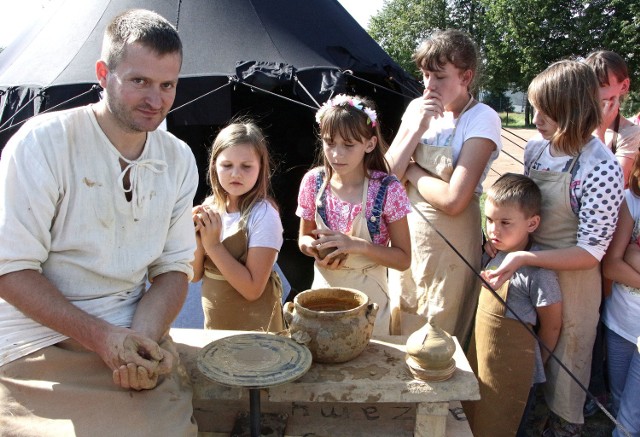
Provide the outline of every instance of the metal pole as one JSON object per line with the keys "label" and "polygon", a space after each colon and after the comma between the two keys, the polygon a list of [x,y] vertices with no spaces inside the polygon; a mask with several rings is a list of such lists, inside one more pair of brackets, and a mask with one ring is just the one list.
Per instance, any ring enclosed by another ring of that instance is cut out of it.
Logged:
{"label": "metal pole", "polygon": [[249,389],[250,397],[250,429],[251,437],[260,437],[261,433],[261,423],[260,400],[260,389],[251,388]]}

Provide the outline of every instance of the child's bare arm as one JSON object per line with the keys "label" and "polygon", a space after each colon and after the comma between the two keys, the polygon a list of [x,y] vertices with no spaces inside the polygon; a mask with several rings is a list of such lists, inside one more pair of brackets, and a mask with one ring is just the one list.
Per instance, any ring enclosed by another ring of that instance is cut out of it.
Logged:
{"label": "child's bare arm", "polygon": [[192,282],[198,282],[202,277],[204,273],[204,262],[206,253],[203,246],[199,231],[200,223],[198,219],[198,215],[202,209],[202,205],[197,206],[193,207],[192,212],[194,223],[194,231],[196,234],[196,249],[194,253],[194,259],[191,263],[193,270],[194,274]]}
{"label": "child's bare arm", "polygon": [[207,252],[224,277],[234,289],[249,301],[254,301],[261,297],[270,275],[278,253],[276,249],[265,247],[252,247],[248,249],[246,264],[243,264],[232,256],[222,243],[207,248]]}
{"label": "child's bare arm", "polygon": [[635,271],[640,272],[640,246],[635,242],[631,242],[627,247],[624,253],[623,260],[632,267]]}
{"label": "child's bare arm", "polygon": [[617,226],[611,242],[603,259],[603,273],[605,277],[622,284],[637,288],[640,287],[640,273],[632,266],[626,262],[625,257],[635,224],[635,222],[625,202],[623,202],[619,214]]}
{"label": "child's bare arm", "polygon": [[[562,302],[558,302],[547,306],[537,307],[537,311],[540,327],[538,333],[539,340],[552,351],[555,349],[562,325]],[[543,347],[541,345],[541,355],[543,363],[546,363],[550,355],[548,351]]]}
{"label": "child's bare arm", "polygon": [[317,239],[313,233],[316,228],[316,224],[314,221],[306,220],[301,218],[300,223],[298,243],[300,251],[304,254],[311,257],[318,259],[318,250],[311,244]]}

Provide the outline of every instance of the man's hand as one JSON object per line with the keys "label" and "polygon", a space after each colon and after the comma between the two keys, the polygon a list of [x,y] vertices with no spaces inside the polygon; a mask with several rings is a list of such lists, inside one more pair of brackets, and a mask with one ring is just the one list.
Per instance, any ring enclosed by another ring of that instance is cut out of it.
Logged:
{"label": "man's hand", "polygon": [[161,349],[165,354],[166,360],[164,358],[157,363],[156,371],[150,373],[147,368],[131,363],[119,366],[117,369],[114,369],[112,374],[114,383],[125,389],[143,390],[156,388],[159,376],[170,372],[173,361],[172,355],[168,352]]}
{"label": "man's hand", "polygon": [[104,349],[97,352],[113,372],[113,382],[125,389],[131,388],[138,390],[154,388],[160,375],[168,373],[173,365],[173,355],[159,346],[155,341],[130,329],[115,327],[111,333],[107,335]]}

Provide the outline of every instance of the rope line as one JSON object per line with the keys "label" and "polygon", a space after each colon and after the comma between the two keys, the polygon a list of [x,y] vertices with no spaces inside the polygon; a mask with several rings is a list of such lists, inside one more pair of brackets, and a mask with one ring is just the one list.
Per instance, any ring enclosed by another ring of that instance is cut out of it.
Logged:
{"label": "rope line", "polygon": [[307,89],[304,85],[299,79],[296,74],[296,76],[294,76],[294,80],[297,84],[301,85],[300,86],[305,92],[310,99],[315,103],[318,108],[320,108],[321,105],[320,104]]}
{"label": "rope line", "polygon": [[520,164],[524,166],[524,163],[514,156],[508,152],[506,152],[503,148],[500,153],[504,153],[506,155],[510,157],[514,160]]}
{"label": "rope line", "polygon": [[[46,94],[46,89],[42,89],[37,95],[24,105],[10,118],[0,127],[0,133],[4,132],[9,129],[19,126],[32,118],[33,116],[19,122],[14,125],[11,125],[5,128],[4,127],[15,115],[23,109],[38,96],[42,96]],[[54,110],[59,107],[79,98],[91,92],[100,90],[102,88],[98,85],[92,85],[92,87],[86,91],[69,99],[49,108],[45,110],[40,112],[39,114],[43,114]]]}
{"label": "rope line", "polygon": [[502,176],[502,173],[499,172],[492,167],[489,169],[498,175],[498,176]]}
{"label": "rope line", "polygon": [[[501,134],[501,138],[502,138],[510,142],[518,147],[522,150],[525,148],[518,143],[514,141],[510,138],[506,136]],[[527,141],[525,140],[523,138],[523,141],[525,141],[525,145]],[[507,130],[503,128],[501,128],[504,130]],[[519,136],[518,138],[520,138]]]}
{"label": "rope line", "polygon": [[502,129],[512,135],[525,142],[526,144],[527,140],[526,139],[521,137],[515,133],[511,131],[506,128],[503,127]]}
{"label": "rope line", "polygon": [[244,82],[240,82],[236,80],[236,83],[249,87],[253,90],[258,91],[281,98],[288,101],[310,109],[315,111],[317,108],[284,96],[278,94],[261,88],[255,86]]}
{"label": "rope line", "polygon": [[[355,79],[373,86],[381,88],[388,92],[404,97],[406,97],[406,95],[379,84],[372,82],[358,76],[354,75],[351,70],[343,70],[342,73]],[[389,75],[387,78],[402,86],[403,85],[396,81]],[[405,86],[404,87],[405,89],[415,94],[415,90],[412,90]],[[419,92],[416,96],[420,96]]]}
{"label": "rope line", "polygon": [[390,76],[388,78],[389,80],[394,82],[397,84],[406,91],[412,94],[414,98],[422,95],[421,91],[417,89],[412,87],[410,88],[406,85],[402,83],[397,81],[394,77]]}
{"label": "rope line", "polygon": [[213,90],[211,90],[177,107],[170,110],[167,114],[172,113],[178,110],[183,108],[188,105],[207,96],[216,92],[231,84],[231,77],[230,80],[225,84]]}
{"label": "rope line", "polygon": [[[4,128],[7,124],[11,122],[18,114],[38,97],[42,96],[42,91],[36,94],[21,107],[10,117],[1,125],[0,124],[0,129]],[[4,131],[5,130],[0,130],[0,133]]]}

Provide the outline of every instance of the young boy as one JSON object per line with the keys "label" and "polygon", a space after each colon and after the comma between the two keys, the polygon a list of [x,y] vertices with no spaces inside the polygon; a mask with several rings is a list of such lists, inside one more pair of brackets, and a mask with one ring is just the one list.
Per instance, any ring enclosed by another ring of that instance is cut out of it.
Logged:
{"label": "young boy", "polygon": [[[468,355],[471,366],[479,380],[481,401],[466,403],[465,409],[474,437],[488,436],[495,437],[516,435],[525,411],[529,395],[534,392],[535,385],[546,381],[543,366],[549,355],[546,349],[541,349],[535,339],[517,319],[487,288],[482,287],[476,317],[474,334],[472,338]],[[494,257],[485,256],[486,269],[496,268],[510,252],[526,250],[534,251],[539,249],[531,241],[530,236],[537,228],[540,222],[541,193],[536,184],[526,176],[514,174],[505,174],[494,183],[487,193],[485,204],[486,232]],[[532,328],[539,322],[537,333],[541,341],[552,351],[555,347],[562,323],[561,294],[558,279],[554,271],[528,266],[517,269],[510,280],[495,291],[519,317]]]}

